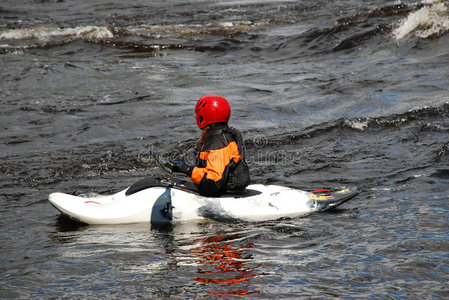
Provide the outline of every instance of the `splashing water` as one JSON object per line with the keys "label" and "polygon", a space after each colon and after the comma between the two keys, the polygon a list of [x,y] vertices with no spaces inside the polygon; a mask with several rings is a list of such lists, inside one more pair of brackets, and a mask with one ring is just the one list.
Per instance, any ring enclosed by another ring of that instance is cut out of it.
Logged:
{"label": "splashing water", "polygon": [[447,32],[449,29],[449,19],[447,2],[439,1],[433,1],[432,6],[425,6],[412,13],[405,19],[401,23],[398,28],[395,29],[393,33],[396,39],[401,39],[415,31],[415,35],[420,38],[427,38]]}
{"label": "splashing water", "polygon": [[74,36],[86,38],[90,39],[95,38],[113,38],[113,33],[109,29],[105,27],[91,26],[79,26],[74,28],[34,28],[20,29],[6,30],[0,33],[0,39],[10,39],[14,40],[27,39],[47,39],[53,37],[69,37]]}

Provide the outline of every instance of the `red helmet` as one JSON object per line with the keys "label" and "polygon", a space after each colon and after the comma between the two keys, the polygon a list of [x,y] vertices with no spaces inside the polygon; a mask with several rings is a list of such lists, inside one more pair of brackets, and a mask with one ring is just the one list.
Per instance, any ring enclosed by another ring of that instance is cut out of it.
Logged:
{"label": "red helmet", "polygon": [[230,115],[231,111],[230,106],[228,102],[224,97],[217,95],[210,94],[204,96],[199,99],[196,105],[195,109],[197,124],[200,129],[202,129],[206,126],[213,123],[228,122]]}

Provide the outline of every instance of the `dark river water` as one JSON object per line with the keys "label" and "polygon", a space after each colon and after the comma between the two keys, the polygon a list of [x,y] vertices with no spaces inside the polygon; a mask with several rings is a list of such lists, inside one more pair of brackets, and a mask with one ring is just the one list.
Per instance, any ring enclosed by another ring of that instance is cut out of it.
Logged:
{"label": "dark river water", "polygon": [[[63,298],[73,299],[176,298],[231,298],[244,296],[257,298],[449,299],[449,1],[354,1],[266,1],[262,0],[196,1],[93,0],[89,1],[1,0],[0,5],[0,298],[34,299]],[[278,184],[308,190],[326,187],[357,186],[361,194],[334,211],[298,218],[256,223],[197,222],[179,223],[163,230],[152,229],[149,224],[118,226],[81,226],[62,218],[46,199],[51,192],[110,194],[121,190],[144,177],[162,174],[151,156],[154,152],[191,159],[200,133],[196,127],[193,108],[199,96],[209,93],[224,95],[230,102],[233,110],[230,124],[242,131],[246,143],[253,182]]]}

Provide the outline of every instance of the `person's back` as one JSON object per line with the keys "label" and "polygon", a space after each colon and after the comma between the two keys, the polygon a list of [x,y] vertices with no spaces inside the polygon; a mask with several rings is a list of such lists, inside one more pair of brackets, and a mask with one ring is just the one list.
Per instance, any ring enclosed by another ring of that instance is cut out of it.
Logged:
{"label": "person's back", "polygon": [[203,142],[201,142],[196,164],[197,168],[194,168],[190,177],[195,184],[199,185],[199,190],[208,195],[217,195],[222,194],[227,191],[231,191],[235,192],[243,190],[249,183],[249,170],[244,157],[243,145],[238,145],[238,139],[235,135],[240,134],[237,130],[229,128],[226,123],[216,123],[208,127],[205,133]]}
{"label": "person's back", "polygon": [[196,160],[196,165],[191,166],[187,166],[184,161],[177,159],[172,162],[174,172],[180,172],[191,178],[196,185],[201,194],[211,196],[219,196],[226,192],[241,192],[250,184],[249,170],[246,160],[246,155],[242,137],[239,131],[233,128],[228,127],[227,123],[230,116],[230,107],[228,102],[225,98],[215,95],[206,95],[199,99],[195,109],[198,127],[202,130],[200,141],[198,145],[198,152]]}

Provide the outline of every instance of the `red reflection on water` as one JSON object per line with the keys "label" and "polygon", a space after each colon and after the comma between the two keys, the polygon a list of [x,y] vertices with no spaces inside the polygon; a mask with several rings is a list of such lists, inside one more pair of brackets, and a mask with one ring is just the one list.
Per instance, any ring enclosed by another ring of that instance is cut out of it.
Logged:
{"label": "red reflection on water", "polygon": [[[221,287],[227,287],[246,282],[260,275],[266,275],[262,273],[254,274],[255,270],[262,266],[262,264],[251,267],[247,266],[252,263],[253,257],[249,250],[255,246],[252,242],[235,240],[240,237],[237,235],[224,235],[222,236],[213,236],[200,241],[201,245],[199,247],[189,250],[198,256],[199,260],[195,262],[199,266],[197,273],[205,276],[190,279],[205,284],[219,285]],[[259,291],[250,291],[246,289],[236,289],[238,290],[218,291],[206,291],[207,293],[215,295],[245,295],[259,293]]]}

